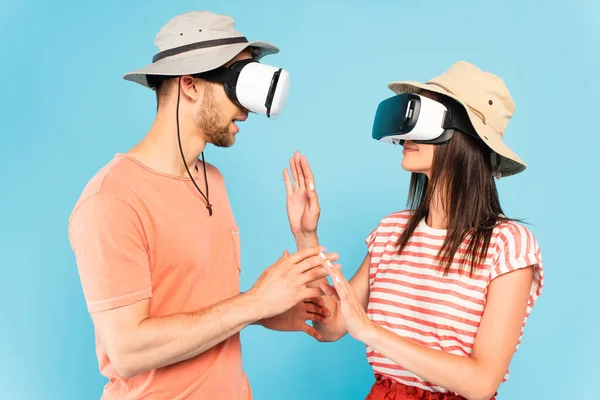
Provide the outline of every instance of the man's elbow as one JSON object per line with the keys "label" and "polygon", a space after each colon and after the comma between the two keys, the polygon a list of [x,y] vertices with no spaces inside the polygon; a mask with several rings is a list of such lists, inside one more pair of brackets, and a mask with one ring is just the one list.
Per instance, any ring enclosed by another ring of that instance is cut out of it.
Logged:
{"label": "man's elbow", "polygon": [[134,359],[133,355],[123,352],[113,352],[109,357],[112,366],[118,375],[125,379],[131,378],[141,372],[143,372],[141,368],[137,364]]}
{"label": "man's elbow", "polygon": [[113,365],[114,369],[119,376],[125,379],[128,379],[133,377],[138,374],[134,370],[129,368],[125,366],[121,366],[120,364],[115,364]]}
{"label": "man's elbow", "polygon": [[131,348],[132,347],[123,342],[115,341],[105,348],[112,366],[119,376],[128,379],[144,371],[143,367],[140,362],[140,359]]}

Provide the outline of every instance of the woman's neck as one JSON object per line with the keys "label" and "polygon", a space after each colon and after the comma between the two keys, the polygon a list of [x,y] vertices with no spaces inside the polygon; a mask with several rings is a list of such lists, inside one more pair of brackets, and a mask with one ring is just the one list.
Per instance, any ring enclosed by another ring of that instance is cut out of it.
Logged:
{"label": "woman's neck", "polygon": [[429,211],[426,220],[427,225],[432,228],[439,229],[448,229],[448,220],[446,211],[444,209],[442,201],[442,196],[434,195],[431,202],[429,206]]}

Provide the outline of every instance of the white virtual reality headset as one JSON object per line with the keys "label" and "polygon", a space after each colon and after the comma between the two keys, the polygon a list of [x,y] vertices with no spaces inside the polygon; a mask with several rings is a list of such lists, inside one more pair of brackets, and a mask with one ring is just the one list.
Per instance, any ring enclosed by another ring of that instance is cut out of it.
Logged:
{"label": "white virtual reality headset", "polygon": [[250,112],[266,115],[268,118],[275,119],[279,116],[287,101],[290,84],[290,77],[288,72],[283,69],[263,64],[254,59],[245,59],[236,62],[228,67],[223,66],[213,70],[196,75],[202,79],[223,84],[227,95],[234,103]]}
{"label": "white virtual reality headset", "polygon": [[456,130],[478,137],[468,118],[466,112],[463,107],[449,100],[442,103],[424,96],[410,93],[404,93],[389,98],[383,101],[378,105],[372,129],[372,137],[379,141],[398,145],[402,145],[407,139],[419,143],[437,144],[448,141],[453,135]]}

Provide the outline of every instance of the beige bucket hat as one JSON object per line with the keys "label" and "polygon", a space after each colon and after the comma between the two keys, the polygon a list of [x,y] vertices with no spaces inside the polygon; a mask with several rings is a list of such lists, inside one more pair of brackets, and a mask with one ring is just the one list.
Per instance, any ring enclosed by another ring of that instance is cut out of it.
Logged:
{"label": "beige bucket hat", "polygon": [[260,59],[267,55],[279,53],[279,49],[272,44],[260,41],[249,41],[239,32],[235,28],[235,22],[232,17],[203,10],[190,12],[176,16],[167,22],[156,35],[154,43],[159,51],[154,56],[151,64],[122,76],[126,80],[136,82],[149,88],[146,75],[162,75],[177,76],[200,73],[212,70],[225,64],[246,48],[251,47],[258,50],[255,59]]}
{"label": "beige bucket hat", "polygon": [[504,143],[503,139],[506,128],[515,110],[515,104],[508,89],[502,79],[488,72],[483,71],[474,65],[465,61],[460,61],[453,64],[447,71],[423,84],[418,82],[406,81],[391,82],[388,86],[395,94],[408,93],[420,94],[426,91],[438,93],[451,97],[460,103],[466,110],[469,118],[477,133],[492,151],[491,162],[492,169],[496,177],[515,175],[525,170],[528,165]]}

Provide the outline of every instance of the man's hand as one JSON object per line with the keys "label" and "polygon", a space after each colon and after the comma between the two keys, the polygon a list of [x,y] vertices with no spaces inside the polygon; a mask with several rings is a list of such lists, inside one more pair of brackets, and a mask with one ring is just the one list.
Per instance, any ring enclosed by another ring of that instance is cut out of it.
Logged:
{"label": "man's hand", "polygon": [[321,297],[316,297],[302,301],[288,311],[260,322],[266,328],[278,331],[302,331],[320,341],[322,338],[321,334],[313,327],[307,324],[306,321],[310,320],[326,324],[331,313],[329,309],[325,307],[325,303]]}
{"label": "man's hand", "polygon": [[[291,255],[286,251],[278,261],[263,272],[254,285],[247,293],[253,300],[257,311],[261,314],[259,319],[266,319],[284,313],[304,300],[324,295],[318,287],[309,287],[310,284],[326,276],[327,272],[321,264],[322,260],[319,255],[322,248],[315,247],[301,250]],[[337,260],[337,254],[327,254],[328,259]]]}

